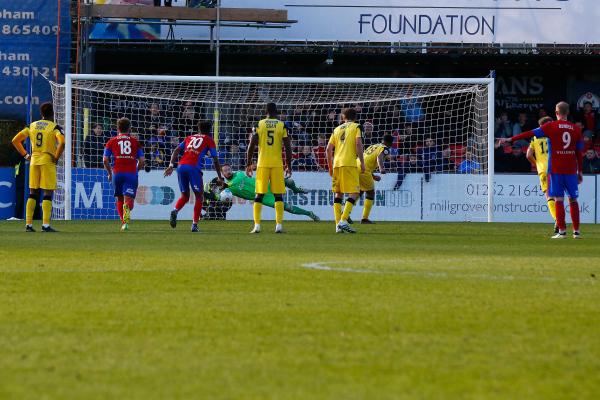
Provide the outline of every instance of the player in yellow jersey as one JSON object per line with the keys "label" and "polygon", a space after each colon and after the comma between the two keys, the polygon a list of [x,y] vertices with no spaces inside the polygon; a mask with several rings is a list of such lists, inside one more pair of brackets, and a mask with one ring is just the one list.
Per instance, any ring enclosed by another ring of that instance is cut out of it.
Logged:
{"label": "player in yellow jersey", "polygon": [[[43,223],[42,232],[56,232],[50,225],[52,209],[52,195],[57,183],[56,174],[56,165],[64,150],[64,135],[61,127],[54,122],[54,113],[52,103],[43,103],[40,107],[42,119],[31,124],[18,133],[12,140],[12,144],[25,159],[30,161],[29,178],[30,193],[26,205],[26,232],[35,232],[33,225],[33,217],[40,189],[44,192],[42,204]],[[24,148],[23,143],[29,137],[31,144],[31,154]]]}
{"label": "player in yellow jersey", "polygon": [[260,120],[251,138],[247,153],[247,162],[246,173],[250,178],[252,174],[252,165],[255,149],[258,145],[258,158],[257,162],[255,196],[253,208],[254,227],[251,233],[259,233],[261,229],[261,220],[262,202],[265,194],[271,191],[275,198],[276,227],[274,232],[279,233],[283,232],[282,226],[284,211],[283,195],[286,191],[284,179],[284,169],[282,157],[282,145],[285,149],[286,157],[285,171],[288,177],[292,176],[291,168],[292,152],[291,141],[284,123],[276,118],[278,114],[276,103],[268,103],[266,106],[267,118]]}
{"label": "player in yellow jersey", "polygon": [[[356,121],[356,111],[350,107],[342,110],[341,115],[343,123],[335,129],[329,140],[326,151],[329,173],[332,178],[332,189],[335,194],[334,201],[334,214],[336,225],[336,232],[341,233],[345,232],[356,233],[350,226],[348,220],[353,207],[360,193],[359,174],[365,172],[366,168],[363,154],[362,127]],[[348,196],[342,213],[342,202],[344,193]]]}
{"label": "player in yellow jersey", "polygon": [[[392,135],[386,134],[383,139],[382,143],[372,145],[367,148],[364,153],[365,172],[361,173],[359,176],[360,191],[365,193],[365,199],[362,217],[361,224],[370,224],[374,223],[369,218],[370,213],[375,199],[375,181],[379,181],[381,178],[373,173],[378,169],[381,174],[385,174],[384,160],[390,159],[390,148],[393,143],[393,139]],[[360,161],[357,159],[357,167],[360,168]]]}
{"label": "player in yellow jersey", "polygon": [[[548,153],[549,149],[548,145],[548,141],[547,137],[539,138],[534,137],[531,142],[526,154],[527,159],[536,167],[540,181],[541,188],[546,197],[549,211],[555,223],[555,233],[558,233],[558,228],[556,224],[556,210],[554,198],[550,197],[548,194],[548,178],[547,174],[548,170]],[[543,117],[538,122],[540,127],[545,124],[553,120],[549,117]]]}

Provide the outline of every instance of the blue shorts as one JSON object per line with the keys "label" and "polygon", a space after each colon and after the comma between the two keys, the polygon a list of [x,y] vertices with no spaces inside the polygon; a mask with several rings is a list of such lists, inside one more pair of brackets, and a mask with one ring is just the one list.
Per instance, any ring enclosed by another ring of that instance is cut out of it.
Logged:
{"label": "blue shorts", "polygon": [[203,187],[202,172],[198,167],[190,165],[185,164],[183,165],[179,165],[177,170],[179,187],[181,192],[185,193],[189,192],[191,186],[192,191],[196,193],[203,193]]}
{"label": "blue shorts", "polygon": [[137,192],[138,184],[138,178],[137,174],[133,173],[117,173],[113,175],[114,196],[126,196],[130,197],[135,198]]}
{"label": "blue shorts", "polygon": [[564,197],[565,190],[571,199],[577,199],[579,194],[578,187],[578,174],[557,174],[549,173],[548,176],[549,187],[548,191],[548,195],[552,197]]}

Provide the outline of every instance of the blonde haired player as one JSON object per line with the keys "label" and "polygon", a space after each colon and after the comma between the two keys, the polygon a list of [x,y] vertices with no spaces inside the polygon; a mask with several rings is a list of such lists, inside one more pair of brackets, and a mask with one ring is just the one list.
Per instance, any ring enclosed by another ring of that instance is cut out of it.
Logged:
{"label": "blonde haired player", "polygon": [[[26,232],[35,232],[33,225],[33,217],[40,189],[44,191],[42,206],[42,232],[56,232],[50,225],[52,209],[52,196],[57,184],[56,173],[56,165],[64,150],[64,135],[61,127],[54,122],[53,104],[48,102],[41,104],[40,109],[42,119],[32,123],[17,134],[12,140],[12,144],[25,159],[30,161],[29,182],[30,193],[26,205]],[[31,155],[24,149],[23,142],[29,137],[31,144]]]}
{"label": "blonde haired player", "polygon": [[[356,123],[356,111],[350,107],[342,110],[341,115],[343,123],[335,129],[329,140],[326,151],[329,173],[332,178],[332,189],[335,194],[333,206],[337,233],[355,233],[355,230],[351,228],[348,222],[352,209],[360,193],[359,175],[366,171],[365,163],[363,154],[362,131],[360,124]],[[342,202],[344,193],[348,196],[342,213]]]}
{"label": "blonde haired player", "polygon": [[[548,191],[548,153],[549,149],[548,144],[548,139],[545,137],[538,138],[534,136],[527,151],[526,156],[531,163],[536,166],[540,182],[541,188],[545,195],[548,205],[549,211],[555,223],[555,233],[558,233],[558,228],[556,224],[556,207],[554,198],[549,196]],[[540,119],[538,123],[540,127],[547,123],[552,121],[551,117],[546,116]]]}
{"label": "blonde haired player", "polygon": [[[365,198],[361,224],[370,224],[374,223],[369,218],[370,213],[375,199],[375,181],[379,181],[381,178],[373,174],[378,168],[381,175],[386,173],[384,165],[384,161],[390,157],[390,148],[393,143],[393,137],[387,133],[383,139],[382,143],[375,144],[368,147],[364,152],[365,171],[359,175],[360,192],[365,192]],[[357,167],[360,168],[360,160],[357,160]]]}
{"label": "blonde haired player", "polygon": [[283,232],[282,226],[284,211],[283,195],[286,191],[282,153],[282,145],[285,149],[286,157],[285,171],[288,177],[292,176],[291,167],[292,153],[291,142],[284,123],[276,118],[278,114],[276,103],[268,103],[266,107],[267,117],[259,122],[251,138],[247,153],[247,163],[246,172],[247,176],[252,177],[252,163],[255,149],[258,145],[258,158],[257,162],[255,196],[253,208],[254,227],[251,233],[259,233],[261,229],[261,215],[263,198],[270,188],[275,198],[276,227],[274,232],[279,233]]}

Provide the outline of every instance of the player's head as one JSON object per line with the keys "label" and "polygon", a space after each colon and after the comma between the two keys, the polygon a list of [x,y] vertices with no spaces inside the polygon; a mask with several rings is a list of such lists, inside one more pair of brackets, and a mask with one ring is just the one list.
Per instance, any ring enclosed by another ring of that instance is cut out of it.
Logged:
{"label": "player's head", "polygon": [[53,104],[50,102],[46,102],[40,105],[40,112],[41,116],[44,120],[48,120],[53,121],[54,119],[54,115]]}
{"label": "player's head", "polygon": [[233,177],[233,172],[232,168],[230,164],[225,163],[225,164],[222,165],[222,172],[224,177],[229,180],[230,179]]}
{"label": "player's head", "polygon": [[356,110],[353,108],[346,108],[341,111],[341,114],[343,121],[347,122],[350,121],[355,121],[356,119]]}
{"label": "player's head", "polygon": [[552,122],[552,118],[548,116],[547,116],[540,118],[538,121],[538,123],[540,127],[549,122]]}
{"label": "player's head", "polygon": [[117,121],[117,128],[119,133],[130,133],[131,125],[131,123],[129,119],[125,117],[121,118]]}
{"label": "player's head", "polygon": [[266,112],[269,117],[276,117],[278,114],[277,106],[275,103],[271,102],[266,104]]}
{"label": "player's head", "polygon": [[568,116],[569,112],[569,104],[563,101],[561,101],[556,105],[555,112],[558,118],[565,118]]}
{"label": "player's head", "polygon": [[198,123],[198,128],[200,133],[205,135],[209,135],[211,132],[212,125],[211,121],[205,120],[203,120]]}
{"label": "player's head", "polygon": [[390,134],[385,134],[383,138],[383,144],[388,147],[391,147],[393,144],[394,139],[392,135]]}

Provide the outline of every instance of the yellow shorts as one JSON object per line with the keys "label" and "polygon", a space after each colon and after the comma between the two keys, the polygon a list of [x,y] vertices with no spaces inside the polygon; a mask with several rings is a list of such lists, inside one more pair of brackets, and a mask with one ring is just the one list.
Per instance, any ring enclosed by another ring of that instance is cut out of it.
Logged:
{"label": "yellow shorts", "polygon": [[375,182],[374,180],[371,172],[366,171],[365,173],[360,173],[359,178],[360,190],[364,192],[370,191],[374,190],[375,186]]}
{"label": "yellow shorts", "polygon": [[56,190],[57,181],[56,174],[56,165],[51,163],[47,164],[41,165],[30,165],[29,172],[29,185],[30,189],[35,189]]}
{"label": "yellow shorts", "polygon": [[547,173],[543,172],[544,173],[540,173],[539,176],[541,188],[543,192],[547,193],[548,187],[548,178]]}
{"label": "yellow shorts", "polygon": [[352,166],[350,167],[338,167],[334,168],[332,180],[332,189],[334,193],[343,193],[347,194],[352,193],[360,193],[359,176],[359,168]]}
{"label": "yellow shorts", "polygon": [[283,167],[257,167],[256,174],[256,183],[255,192],[258,194],[266,194],[269,189],[269,183],[272,194],[285,194],[286,190],[285,185]]}

